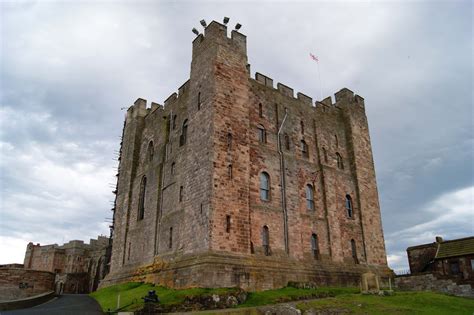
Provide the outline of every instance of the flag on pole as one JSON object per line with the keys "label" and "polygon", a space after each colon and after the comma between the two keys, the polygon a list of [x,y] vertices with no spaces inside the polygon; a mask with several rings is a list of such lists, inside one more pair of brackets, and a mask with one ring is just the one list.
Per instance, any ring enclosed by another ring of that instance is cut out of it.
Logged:
{"label": "flag on pole", "polygon": [[319,62],[319,61],[318,57],[311,53],[309,53],[310,56],[314,61]]}

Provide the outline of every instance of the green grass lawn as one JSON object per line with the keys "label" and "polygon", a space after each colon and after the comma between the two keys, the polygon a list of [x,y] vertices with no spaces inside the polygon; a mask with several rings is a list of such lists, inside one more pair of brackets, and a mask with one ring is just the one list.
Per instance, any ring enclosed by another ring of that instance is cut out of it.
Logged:
{"label": "green grass lawn", "polygon": [[130,283],[120,284],[101,289],[90,294],[90,296],[97,300],[104,311],[117,309],[117,298],[120,293],[120,310],[133,311],[142,308],[144,304],[142,297],[146,296],[149,290],[155,290],[160,300],[160,303],[167,305],[183,303],[185,296],[191,296],[215,294],[220,294],[231,291],[235,291],[238,289],[232,288],[220,288],[216,289],[196,288],[181,290],[176,290],[159,286],[154,286],[150,284],[132,282]]}
{"label": "green grass lawn", "polygon": [[442,294],[430,292],[397,292],[392,296],[381,296],[353,294],[346,294],[335,297],[307,302],[301,302],[297,304],[297,308],[303,311],[310,309],[318,310],[325,309],[341,309],[350,310],[350,314],[369,314],[374,315],[409,314],[452,315],[463,314],[470,315],[474,314],[474,300],[472,299],[450,296]]}
{"label": "green grass lawn", "polygon": [[359,293],[359,288],[339,288],[325,287],[314,289],[299,289],[291,287],[286,287],[280,289],[255,292],[250,292],[245,303],[238,306],[241,307],[248,307],[279,303],[304,299],[331,297],[337,296],[342,294]]}
{"label": "green grass lawn", "polygon": [[[396,314],[450,314],[474,314],[474,299],[454,297],[430,292],[397,292],[392,296],[360,295],[357,288],[337,288],[325,287],[314,289],[300,289],[289,287],[280,289],[249,293],[247,301],[237,307],[252,307],[304,299],[321,298],[308,302],[298,302],[297,307],[303,311],[310,309],[320,310],[325,309],[333,309],[346,310],[352,314],[369,314],[374,315],[381,314],[385,315]],[[182,303],[186,296],[221,294],[236,290],[232,288],[212,289],[196,288],[183,290],[177,290],[141,283],[127,283],[101,289],[89,294],[98,301],[104,311],[117,309],[117,297],[120,293],[120,304],[121,310],[134,311],[143,307],[143,297],[151,290],[155,290],[162,304],[169,305]]]}

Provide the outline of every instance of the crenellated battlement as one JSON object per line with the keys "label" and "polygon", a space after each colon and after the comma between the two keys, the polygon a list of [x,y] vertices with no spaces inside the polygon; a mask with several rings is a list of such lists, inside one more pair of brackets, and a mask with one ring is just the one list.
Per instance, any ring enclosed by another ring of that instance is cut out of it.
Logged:
{"label": "crenellated battlement", "polygon": [[315,101],[313,106],[313,99],[305,94],[298,92],[296,94],[296,98],[294,95],[294,89],[282,83],[278,82],[276,88],[274,88],[273,83],[273,79],[269,77],[258,72],[255,72],[255,81],[282,94],[283,95],[290,98],[299,100],[299,101],[312,107],[325,106],[327,107],[336,106],[342,102],[355,103],[360,104],[364,107],[364,98],[356,94],[347,88],[343,88],[339,91],[334,94],[335,103],[332,99],[333,97],[329,96],[320,101]]}
{"label": "crenellated battlement", "polygon": [[216,44],[224,45],[235,48],[239,52],[246,54],[246,36],[242,34],[236,30],[232,30],[229,38],[227,35],[227,26],[213,20],[209,25],[204,28],[204,34],[199,34],[193,41],[193,60],[197,53],[201,51],[204,47],[208,47],[209,45]]}

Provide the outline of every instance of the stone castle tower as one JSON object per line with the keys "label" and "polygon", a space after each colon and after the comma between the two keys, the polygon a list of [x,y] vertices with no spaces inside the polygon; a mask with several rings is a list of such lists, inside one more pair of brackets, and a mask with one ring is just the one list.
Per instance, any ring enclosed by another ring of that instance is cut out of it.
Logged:
{"label": "stone castle tower", "polygon": [[295,99],[293,89],[280,83],[274,88],[272,79],[258,73],[251,79],[246,50],[246,37],[234,29],[228,38],[226,26],[214,21],[193,41],[190,79],[186,82],[161,105],[154,103],[148,109],[145,100],[139,99],[128,109],[122,139],[114,216],[114,234],[109,274],[100,286],[131,280],[144,280],[175,287],[195,286],[212,287],[240,286],[249,289],[263,289],[285,286],[288,281],[314,282],[320,284],[358,284],[361,274],[370,270],[383,278],[391,273],[387,265],[371,145],[363,98],[344,88],[335,94],[335,104],[330,97],[314,105],[311,98],[299,92]]}

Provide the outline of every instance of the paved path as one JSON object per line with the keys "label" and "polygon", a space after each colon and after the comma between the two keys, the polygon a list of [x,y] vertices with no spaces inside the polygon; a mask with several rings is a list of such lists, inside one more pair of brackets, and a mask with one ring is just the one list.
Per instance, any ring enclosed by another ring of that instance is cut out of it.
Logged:
{"label": "paved path", "polygon": [[37,306],[31,308],[9,311],[0,311],[0,315],[30,315],[28,314],[37,315],[101,315],[103,314],[99,305],[94,299],[84,294],[64,294],[59,297]]}

